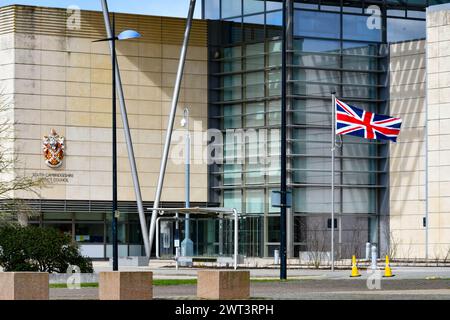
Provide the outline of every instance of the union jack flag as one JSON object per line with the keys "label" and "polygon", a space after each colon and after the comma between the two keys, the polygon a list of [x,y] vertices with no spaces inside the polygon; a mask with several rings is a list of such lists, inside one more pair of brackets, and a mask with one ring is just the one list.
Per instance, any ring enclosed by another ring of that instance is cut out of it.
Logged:
{"label": "union jack flag", "polygon": [[373,113],[351,106],[335,98],[336,116],[336,135],[350,135],[362,137],[368,139],[390,140],[396,142],[398,136],[400,132],[402,121],[401,119]]}

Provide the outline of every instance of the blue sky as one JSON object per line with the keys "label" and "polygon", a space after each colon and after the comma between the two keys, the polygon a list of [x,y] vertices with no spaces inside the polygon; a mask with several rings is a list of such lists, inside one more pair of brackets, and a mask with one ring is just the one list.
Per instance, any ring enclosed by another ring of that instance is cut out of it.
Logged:
{"label": "blue sky", "polygon": [[[119,12],[134,13],[152,15],[170,16],[175,17],[185,17],[187,14],[190,0],[108,0],[109,11]],[[53,7],[66,8],[71,5],[78,5],[81,9],[92,10],[101,10],[101,5],[100,0],[0,0],[0,6],[14,4],[18,4]],[[201,18],[201,0],[197,0],[195,16],[197,18]]]}

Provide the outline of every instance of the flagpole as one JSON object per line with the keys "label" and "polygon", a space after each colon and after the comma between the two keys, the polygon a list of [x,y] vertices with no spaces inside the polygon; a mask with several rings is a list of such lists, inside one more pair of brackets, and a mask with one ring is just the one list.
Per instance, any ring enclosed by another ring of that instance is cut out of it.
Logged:
{"label": "flagpole", "polygon": [[335,132],[336,126],[335,119],[336,105],[335,101],[336,99],[334,91],[332,94],[332,128],[331,133],[332,137],[331,142],[331,271],[334,272],[334,221],[335,201],[334,197],[335,183],[335,141],[336,137]]}

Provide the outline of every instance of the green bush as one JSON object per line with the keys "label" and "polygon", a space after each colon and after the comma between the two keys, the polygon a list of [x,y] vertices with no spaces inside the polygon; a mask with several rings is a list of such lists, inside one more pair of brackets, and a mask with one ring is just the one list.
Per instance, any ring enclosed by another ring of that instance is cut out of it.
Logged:
{"label": "green bush", "polygon": [[81,256],[77,245],[73,243],[71,237],[65,234],[61,234],[58,230],[51,228],[44,228],[29,226],[23,227],[12,225],[0,226],[0,266],[6,271],[37,271],[55,273],[65,273],[70,265],[75,265],[79,267],[82,273],[89,273],[93,272],[92,263],[88,258]]}

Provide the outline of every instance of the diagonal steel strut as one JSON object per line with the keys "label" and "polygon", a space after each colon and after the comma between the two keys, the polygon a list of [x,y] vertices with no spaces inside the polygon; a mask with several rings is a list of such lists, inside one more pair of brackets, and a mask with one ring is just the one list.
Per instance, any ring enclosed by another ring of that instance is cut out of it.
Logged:
{"label": "diagonal steel strut", "polygon": [[[117,84],[117,93],[119,97],[120,107],[121,112],[126,144],[127,146],[128,155],[133,181],[141,228],[146,255],[149,259],[151,250],[147,236],[148,232],[146,219],[142,201],[142,197],[135,158],[128,120],[124,95],[122,85],[119,67],[116,59],[115,63],[116,65],[116,71],[115,75]],[[107,37],[112,38],[113,36],[109,16],[107,0],[101,0],[103,14]],[[110,41],[111,54],[113,54],[112,41]]]}
{"label": "diagonal steel strut", "polygon": [[189,9],[181,52],[173,94],[169,119],[166,134],[163,155],[161,162],[159,177],[153,208],[149,233],[149,243],[150,251],[152,250],[153,240],[155,235],[155,231],[157,215],[157,210],[154,209],[159,207],[161,196],[164,180],[171,140],[173,128],[179,96],[186,57],[193,17],[195,9],[196,0],[190,0],[190,4]]}

